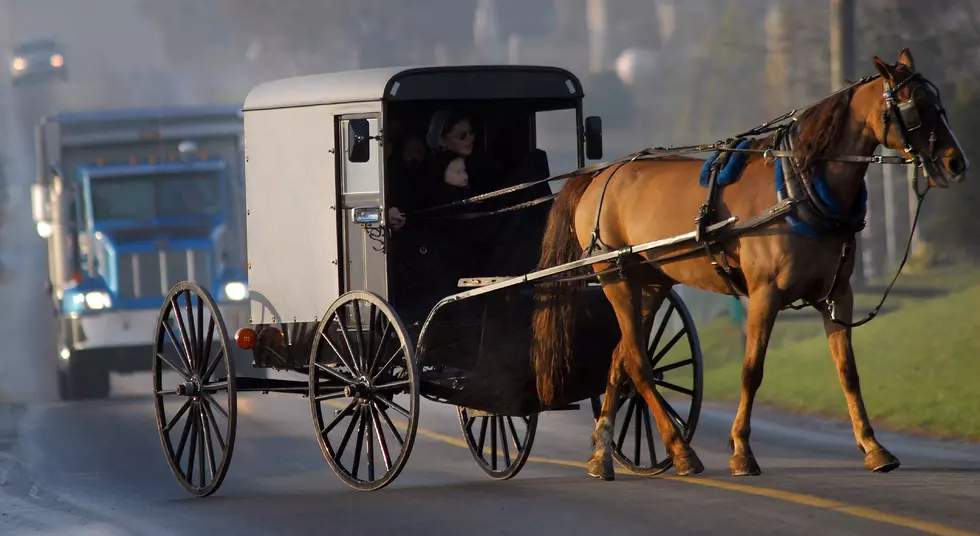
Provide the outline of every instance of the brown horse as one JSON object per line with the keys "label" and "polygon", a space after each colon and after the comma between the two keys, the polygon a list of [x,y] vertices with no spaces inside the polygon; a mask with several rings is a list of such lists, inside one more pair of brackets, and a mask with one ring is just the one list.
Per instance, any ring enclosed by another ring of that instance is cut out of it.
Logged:
{"label": "brown horse", "polygon": [[[738,277],[737,294],[749,297],[747,342],[745,350],[740,401],[730,434],[730,470],[734,476],[761,474],[749,444],[751,411],[754,397],[762,381],[764,359],[770,335],[779,310],[798,300],[806,300],[822,313],[828,343],[846,399],[857,444],[870,471],[888,472],[900,464],[876,439],[862,400],[850,333],[853,297],[849,282],[854,256],[842,256],[842,248],[861,229],[829,225],[814,235],[795,232],[783,217],[719,244],[714,257],[725,260]],[[870,77],[813,105],[799,117],[789,135],[797,141],[788,149],[795,158],[789,170],[797,170],[804,192],[813,192],[812,165],[822,165],[824,182],[839,207],[860,207],[864,176],[876,146],[884,145],[920,162],[932,186],[943,187],[961,180],[970,165],[947,122],[937,90],[916,71],[911,53],[905,48],[894,66],[873,58],[878,75]],[[706,191],[696,183],[704,160],[685,157],[638,160],[591,175],[582,174],[569,179],[551,208],[538,268],[550,267],[580,259],[597,230],[602,244],[613,250],[690,232]],[[621,277],[600,276],[604,293],[616,313],[622,337],[614,352],[601,414],[593,434],[595,451],[588,465],[589,475],[608,480],[614,479],[610,447],[617,395],[626,373],[650,408],[679,475],[698,474],[704,467],[666,412],[656,393],[645,341],[655,314],[672,285],[679,284],[723,294],[730,293],[729,285],[698,246],[688,248],[696,253],[687,259],[664,263],[650,262],[659,253],[647,252],[626,260]],[[569,365],[572,295],[583,283],[561,283],[552,301],[535,309],[532,359],[537,376],[539,397],[546,403],[554,399],[563,373]],[[773,162],[760,149],[773,148],[773,135],[755,141],[739,180],[724,187],[717,196],[716,220],[737,216],[743,223],[776,203]],[[613,267],[610,262],[591,266],[594,273]],[[798,204],[792,214],[803,218]],[[839,282],[831,285],[840,269]]]}

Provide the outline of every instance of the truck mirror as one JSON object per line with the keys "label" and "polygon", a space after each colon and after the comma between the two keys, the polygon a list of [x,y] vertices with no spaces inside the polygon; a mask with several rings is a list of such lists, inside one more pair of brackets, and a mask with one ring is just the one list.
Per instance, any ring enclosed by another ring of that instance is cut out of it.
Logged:
{"label": "truck mirror", "polygon": [[602,122],[600,117],[596,116],[590,116],[585,119],[585,141],[586,157],[591,160],[597,160],[601,159],[603,154],[602,135]]}
{"label": "truck mirror", "polygon": [[369,131],[369,124],[367,119],[349,119],[348,124],[348,161],[355,163],[362,163],[370,161],[370,147],[369,142],[371,138]]}
{"label": "truck mirror", "polygon": [[31,189],[32,213],[33,221],[37,224],[49,224],[51,220],[49,197],[49,191],[47,186],[42,184],[32,184]]}

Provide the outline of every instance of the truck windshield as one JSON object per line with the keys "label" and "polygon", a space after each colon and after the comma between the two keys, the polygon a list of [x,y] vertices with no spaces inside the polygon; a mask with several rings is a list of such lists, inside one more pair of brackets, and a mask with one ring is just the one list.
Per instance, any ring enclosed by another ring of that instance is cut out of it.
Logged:
{"label": "truck windshield", "polygon": [[91,180],[92,210],[94,221],[180,217],[213,215],[221,211],[218,172],[148,175],[129,177],[100,178]]}

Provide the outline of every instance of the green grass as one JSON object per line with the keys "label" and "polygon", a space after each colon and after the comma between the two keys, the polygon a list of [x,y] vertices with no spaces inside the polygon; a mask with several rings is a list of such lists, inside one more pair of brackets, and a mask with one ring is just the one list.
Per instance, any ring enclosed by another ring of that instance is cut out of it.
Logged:
{"label": "green grass", "polygon": [[[980,440],[980,271],[960,266],[901,276],[882,313],[869,323],[852,330],[855,353],[865,403],[874,426],[935,436]],[[760,403],[786,409],[847,419],[847,409],[819,317],[812,309],[804,313],[783,312],[776,324],[767,356],[763,383],[755,399]],[[725,316],[698,328],[705,361],[705,400],[728,401],[739,399],[743,349],[740,334]],[[875,289],[872,293],[856,296],[856,317],[861,317],[877,305],[881,290]],[[944,295],[917,297],[909,291],[922,289],[948,292]]]}

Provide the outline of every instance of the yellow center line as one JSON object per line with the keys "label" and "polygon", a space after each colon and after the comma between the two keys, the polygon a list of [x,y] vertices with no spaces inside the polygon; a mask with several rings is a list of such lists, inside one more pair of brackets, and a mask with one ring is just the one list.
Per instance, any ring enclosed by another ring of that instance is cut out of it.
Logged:
{"label": "yellow center line", "polygon": [[[686,477],[667,475],[661,475],[654,478],[732,491],[850,515],[856,517],[919,531],[939,536],[980,536],[980,534],[914,518],[884,512],[867,507],[855,506],[829,499],[777,489],[735,483],[697,476]],[[416,434],[424,437],[468,450],[468,444],[462,439],[419,427]],[[543,457],[529,456],[528,461],[538,463],[586,469],[588,465],[584,462]],[[335,401],[328,401],[327,404],[342,408],[347,406]],[[616,467],[615,472],[619,474],[630,475],[629,471]]]}

